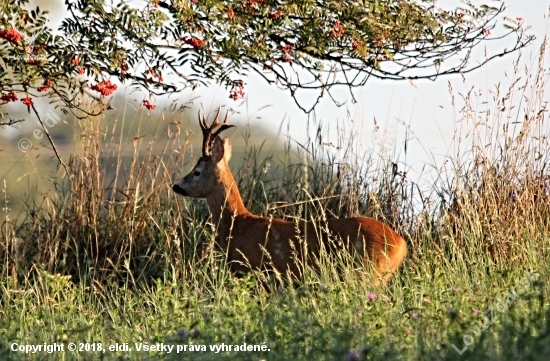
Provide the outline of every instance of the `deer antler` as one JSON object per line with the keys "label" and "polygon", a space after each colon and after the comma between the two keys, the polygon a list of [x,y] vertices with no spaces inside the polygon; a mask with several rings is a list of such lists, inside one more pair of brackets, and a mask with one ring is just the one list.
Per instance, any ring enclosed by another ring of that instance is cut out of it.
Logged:
{"label": "deer antler", "polygon": [[[219,117],[221,110],[221,106],[218,110],[216,117],[213,123],[208,127],[206,121],[206,116],[202,116],[201,111],[198,112],[199,124],[202,130],[203,134],[203,139],[202,152],[203,156],[212,156],[212,146],[215,139],[221,132],[229,128],[234,127],[234,125],[227,125],[228,116],[228,112],[227,112],[223,122],[219,122]],[[213,131],[219,127],[215,132]]]}

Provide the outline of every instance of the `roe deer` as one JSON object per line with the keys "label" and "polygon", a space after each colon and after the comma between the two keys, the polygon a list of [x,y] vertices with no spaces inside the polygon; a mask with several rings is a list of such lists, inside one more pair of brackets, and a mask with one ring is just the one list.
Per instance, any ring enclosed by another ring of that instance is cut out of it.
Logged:
{"label": "roe deer", "polygon": [[387,225],[371,218],[357,217],[342,219],[331,219],[321,223],[321,228],[310,222],[301,222],[297,223],[274,218],[257,216],[248,211],[244,205],[236,183],[228,165],[233,150],[228,137],[222,140],[218,135],[224,130],[233,126],[227,124],[227,113],[224,122],[219,122],[220,109],[215,120],[209,128],[199,110],[199,123],[203,132],[202,156],[189,174],[173,185],[173,191],[182,196],[197,198],[205,198],[222,247],[227,251],[227,259],[230,269],[234,272],[257,270],[276,270],[284,274],[289,271],[295,276],[299,276],[302,263],[314,264],[323,246],[330,252],[336,252],[340,249],[346,249],[354,254],[355,259],[359,259],[364,266],[372,261],[377,285],[380,279],[387,281],[399,267],[407,252],[406,241]]}

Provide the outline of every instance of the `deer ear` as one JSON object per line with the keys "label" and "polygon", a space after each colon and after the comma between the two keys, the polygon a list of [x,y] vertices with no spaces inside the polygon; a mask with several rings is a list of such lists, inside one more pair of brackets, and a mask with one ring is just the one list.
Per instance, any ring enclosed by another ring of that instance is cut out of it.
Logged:
{"label": "deer ear", "polygon": [[232,153],[232,147],[229,139],[227,137],[222,141],[221,137],[216,137],[213,144],[212,151],[212,157],[216,163],[223,159],[225,159],[227,163],[231,157]]}
{"label": "deer ear", "polygon": [[232,155],[232,146],[229,138],[225,138],[223,141],[224,151],[224,157],[227,163],[230,159]]}

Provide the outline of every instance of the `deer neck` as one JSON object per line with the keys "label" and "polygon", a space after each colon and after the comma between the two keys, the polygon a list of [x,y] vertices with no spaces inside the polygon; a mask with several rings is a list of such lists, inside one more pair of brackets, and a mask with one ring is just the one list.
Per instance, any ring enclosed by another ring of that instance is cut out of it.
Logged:
{"label": "deer neck", "polygon": [[252,214],[245,207],[236,183],[230,171],[226,172],[221,172],[220,181],[217,185],[216,188],[206,199],[209,209],[212,215],[212,220],[219,236],[225,241],[229,236],[235,217]]}

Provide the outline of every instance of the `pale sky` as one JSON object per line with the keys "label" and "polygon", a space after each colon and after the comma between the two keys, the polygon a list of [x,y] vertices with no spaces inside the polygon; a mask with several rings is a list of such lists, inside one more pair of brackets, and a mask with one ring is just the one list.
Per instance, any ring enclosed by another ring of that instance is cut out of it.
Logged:
{"label": "pale sky", "polygon": [[[396,134],[395,147],[401,149],[406,126],[410,126],[411,138],[417,138],[409,142],[407,159],[403,159],[403,151],[396,151],[400,156],[399,160],[418,169],[432,157],[429,153],[444,155],[449,153],[456,117],[453,113],[448,86],[450,81],[456,94],[463,93],[472,87],[480,89],[485,94],[499,82],[506,83],[506,74],[510,77],[513,72],[513,63],[518,57],[516,53],[494,60],[483,68],[466,75],[465,83],[460,76],[440,77],[436,81],[422,80],[414,83],[370,80],[363,89],[354,89],[358,102],[354,106],[349,100],[346,106],[339,108],[327,97],[316,109],[315,116],[324,123],[330,122],[332,139],[337,138],[336,123],[345,124],[347,129],[351,126],[348,115],[354,120],[354,127],[364,129],[361,136],[363,149],[373,148],[371,133],[375,117],[379,126],[386,127]],[[266,127],[276,132],[282,120],[286,118],[289,123],[291,137],[301,142],[306,139],[306,128],[307,116],[298,109],[291,98],[285,93],[267,85],[259,79],[248,79],[247,92],[247,103],[237,109],[254,121],[262,122]],[[538,59],[538,54],[548,26],[546,16],[549,6],[546,1],[539,0],[513,1],[506,2],[507,9],[504,14],[511,18],[523,17],[525,26],[532,26],[531,33],[536,35],[537,39],[523,51],[522,63],[534,68]],[[203,105],[215,104],[220,101],[234,108],[238,102],[227,99],[226,91],[200,90]],[[460,2],[453,0],[439,1],[441,7],[458,7]],[[511,36],[507,43],[501,42],[502,46],[512,45],[513,40]],[[256,110],[268,104],[273,105],[260,111]],[[344,90],[341,97],[351,99]],[[261,116],[260,121],[252,118],[257,116]],[[412,171],[411,179],[416,181]],[[502,21],[497,27],[502,27]]]}

